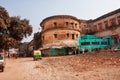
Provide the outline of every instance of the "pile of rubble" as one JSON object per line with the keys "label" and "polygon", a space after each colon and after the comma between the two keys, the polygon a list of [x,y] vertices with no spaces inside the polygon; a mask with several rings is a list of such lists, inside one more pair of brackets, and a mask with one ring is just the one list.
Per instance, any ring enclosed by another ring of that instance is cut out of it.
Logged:
{"label": "pile of rubble", "polygon": [[47,59],[48,64],[49,63],[52,63],[54,65],[55,63],[57,67],[58,65],[61,66],[61,65],[65,67],[69,67],[71,70],[80,72],[85,71],[92,70],[92,69],[101,67],[104,68],[111,67],[115,67],[120,66],[120,56],[119,52],[93,52],[89,53],[81,54],[69,56],[55,57],[51,57]]}

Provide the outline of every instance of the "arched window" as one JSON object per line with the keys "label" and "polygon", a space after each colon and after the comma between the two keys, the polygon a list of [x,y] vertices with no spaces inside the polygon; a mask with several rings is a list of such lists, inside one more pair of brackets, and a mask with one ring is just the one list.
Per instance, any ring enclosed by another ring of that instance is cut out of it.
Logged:
{"label": "arched window", "polygon": [[72,21],[71,25],[73,29],[74,27],[74,23]]}
{"label": "arched window", "polygon": [[110,19],[111,27],[112,27],[116,26],[116,22],[115,18],[111,18],[113,19]]}
{"label": "arched window", "polygon": [[108,21],[104,21],[105,28],[109,28]]}
{"label": "arched window", "polygon": [[75,39],[74,34],[72,34],[72,39]]}
{"label": "arched window", "polygon": [[99,31],[103,30],[102,29],[102,23],[98,23]]}

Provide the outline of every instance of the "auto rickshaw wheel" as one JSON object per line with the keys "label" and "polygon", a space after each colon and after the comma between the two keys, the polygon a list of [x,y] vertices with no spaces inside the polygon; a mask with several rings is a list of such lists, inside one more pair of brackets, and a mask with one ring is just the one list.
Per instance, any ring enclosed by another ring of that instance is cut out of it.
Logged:
{"label": "auto rickshaw wheel", "polygon": [[34,58],[34,62],[35,61],[38,59]]}
{"label": "auto rickshaw wheel", "polygon": [[2,72],[4,72],[4,67],[2,67]]}

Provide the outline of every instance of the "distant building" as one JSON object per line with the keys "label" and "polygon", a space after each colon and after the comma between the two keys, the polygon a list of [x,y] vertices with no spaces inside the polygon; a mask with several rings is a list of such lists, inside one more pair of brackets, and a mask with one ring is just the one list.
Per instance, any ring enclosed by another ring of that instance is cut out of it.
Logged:
{"label": "distant building", "polygon": [[18,54],[18,49],[12,48],[10,50],[9,48],[9,53],[12,54]]}
{"label": "distant building", "polygon": [[32,56],[32,55],[34,48],[34,41],[32,40],[29,42],[25,42],[20,44],[19,48],[18,52],[19,50],[18,56],[21,57],[27,57]]}
{"label": "distant building", "polygon": [[23,42],[25,43],[21,43],[19,47],[19,55],[20,57],[24,57],[27,56],[28,50],[28,44],[30,43],[26,42]]}
{"label": "distant building", "polygon": [[99,37],[103,37],[111,35],[113,39],[113,42],[116,43],[114,44],[119,43],[120,37],[120,9],[118,9],[116,10],[111,12],[104,15],[93,20],[91,20],[87,21],[87,27],[84,27],[82,30],[83,34],[93,34],[98,36]]}

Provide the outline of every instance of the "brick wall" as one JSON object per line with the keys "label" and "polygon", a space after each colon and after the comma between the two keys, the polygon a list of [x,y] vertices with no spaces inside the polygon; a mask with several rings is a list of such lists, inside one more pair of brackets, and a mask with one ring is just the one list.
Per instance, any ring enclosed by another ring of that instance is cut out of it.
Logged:
{"label": "brick wall", "polygon": [[[41,38],[42,42],[42,46],[49,44],[58,43],[58,44],[62,42],[61,41],[67,40],[70,41],[72,40],[74,45],[75,43],[76,45],[78,35],[80,35],[80,32],[82,27],[80,21],[81,20],[77,20],[79,19],[72,17],[71,19],[71,16],[63,16],[65,17],[61,16],[63,17],[59,16],[55,16],[57,17],[49,17],[47,20],[47,18],[41,22],[42,31],[41,31],[42,33]],[[61,46],[65,46],[63,43]]]}

